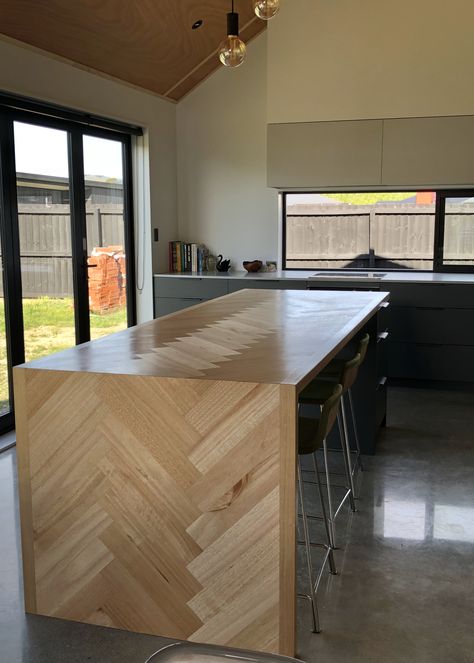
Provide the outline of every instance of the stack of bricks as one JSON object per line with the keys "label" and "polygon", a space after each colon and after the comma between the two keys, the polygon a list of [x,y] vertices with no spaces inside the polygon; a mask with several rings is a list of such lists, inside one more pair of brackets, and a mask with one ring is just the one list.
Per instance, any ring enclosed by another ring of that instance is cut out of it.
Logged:
{"label": "stack of bricks", "polygon": [[108,246],[106,247],[95,247],[88,259],[89,297],[90,310],[95,313],[103,313],[117,308],[126,304],[126,261],[122,246]]}

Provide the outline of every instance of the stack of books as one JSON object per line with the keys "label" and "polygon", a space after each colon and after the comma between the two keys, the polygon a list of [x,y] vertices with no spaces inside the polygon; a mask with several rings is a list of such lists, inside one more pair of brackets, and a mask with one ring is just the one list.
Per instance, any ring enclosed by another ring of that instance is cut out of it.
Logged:
{"label": "stack of books", "polygon": [[206,270],[206,261],[209,251],[205,245],[199,245],[195,243],[188,243],[180,241],[171,241],[169,244],[169,272],[201,272]]}

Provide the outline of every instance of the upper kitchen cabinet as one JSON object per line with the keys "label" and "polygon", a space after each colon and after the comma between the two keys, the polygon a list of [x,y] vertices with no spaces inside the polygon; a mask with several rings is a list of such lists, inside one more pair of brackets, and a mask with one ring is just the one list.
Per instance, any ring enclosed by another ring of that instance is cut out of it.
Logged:
{"label": "upper kitchen cabinet", "polygon": [[268,186],[278,188],[306,188],[344,186],[376,186],[381,184],[382,120],[366,120],[361,121],[312,122],[308,123],[268,124],[267,156],[267,172]]}
{"label": "upper kitchen cabinet", "polygon": [[384,121],[383,148],[382,184],[393,186],[430,187],[443,186],[474,186],[474,116],[459,116],[457,117],[447,117],[388,119]]}

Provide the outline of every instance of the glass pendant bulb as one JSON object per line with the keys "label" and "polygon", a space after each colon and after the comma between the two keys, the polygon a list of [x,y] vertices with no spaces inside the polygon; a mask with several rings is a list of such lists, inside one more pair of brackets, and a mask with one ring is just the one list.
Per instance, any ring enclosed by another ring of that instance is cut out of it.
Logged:
{"label": "glass pendant bulb", "polygon": [[220,60],[223,65],[229,67],[237,67],[241,65],[244,60],[246,53],[246,45],[239,37],[238,13],[232,11],[227,14],[227,36],[220,45],[218,51]]}
{"label": "glass pendant bulb", "polygon": [[229,35],[221,42],[219,49],[219,59],[224,66],[231,67],[238,67],[243,63],[246,53],[246,44],[237,36],[233,35]]}
{"label": "glass pendant bulb", "polygon": [[265,20],[271,19],[278,11],[280,7],[280,0],[254,0],[254,11],[258,18]]}

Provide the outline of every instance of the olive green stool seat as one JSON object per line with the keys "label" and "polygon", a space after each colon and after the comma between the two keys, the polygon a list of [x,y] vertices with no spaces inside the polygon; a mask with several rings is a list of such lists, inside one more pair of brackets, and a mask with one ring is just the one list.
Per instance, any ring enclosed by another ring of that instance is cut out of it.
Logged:
{"label": "olive green stool seat", "polygon": [[[320,632],[319,616],[316,599],[316,595],[326,563],[328,563],[331,574],[337,574],[333,553],[331,526],[326,509],[315,452],[322,448],[324,452],[326,471],[327,477],[327,448],[326,439],[335,422],[340,405],[342,388],[339,384],[323,383],[320,392],[322,399],[320,419],[314,419],[298,416],[298,488],[304,539],[301,543],[305,546],[309,585],[309,593],[298,596],[309,600],[312,609],[313,631]],[[304,485],[302,474],[301,458],[306,455],[311,455],[313,460],[316,483],[318,489],[327,542],[323,543],[315,543],[310,540],[308,520],[312,518],[319,519],[319,517],[307,514]],[[312,547],[324,548],[325,552],[322,562],[315,578],[311,551]],[[328,503],[331,504],[331,495],[328,487]]]}
{"label": "olive green stool seat", "polygon": [[[326,381],[341,384],[343,389],[343,393],[341,401],[341,411],[344,434],[347,442],[351,475],[353,477],[355,472],[356,466],[352,467],[350,456],[351,453],[356,456],[356,463],[360,470],[363,470],[361,455],[360,445],[351,388],[356,380],[360,366],[365,359],[370,339],[369,334],[364,334],[359,340],[356,352],[352,358],[346,359],[337,357],[330,362],[310,385],[304,390],[300,396],[300,402],[309,402],[314,392],[317,398],[318,390],[322,389],[319,385],[322,381]],[[351,448],[348,427],[346,411],[346,393],[348,398],[355,443],[355,449]],[[352,489],[354,492],[354,484],[352,480]]]}
{"label": "olive green stool seat", "polygon": [[[337,416],[339,433],[341,445],[342,456],[344,463],[344,474],[346,481],[345,492],[336,509],[332,511],[332,502],[330,505],[329,521],[333,524],[331,526],[332,542],[334,547],[336,547],[335,531],[335,526],[334,522],[347,498],[354,513],[356,510],[354,498],[355,491],[354,487],[353,474],[350,459],[350,449],[344,423],[344,414],[341,421],[341,416],[338,411]],[[335,380],[320,379],[318,375],[299,395],[299,404],[312,404],[321,407],[325,401],[326,395],[331,388],[331,385],[336,384]],[[353,358],[346,362],[342,377],[352,376],[353,372],[357,369],[360,359],[360,355],[356,354]],[[344,387],[341,382],[337,384],[341,384],[342,393],[344,393]],[[342,395],[340,412],[342,413]],[[339,486],[336,483],[334,487]]]}

